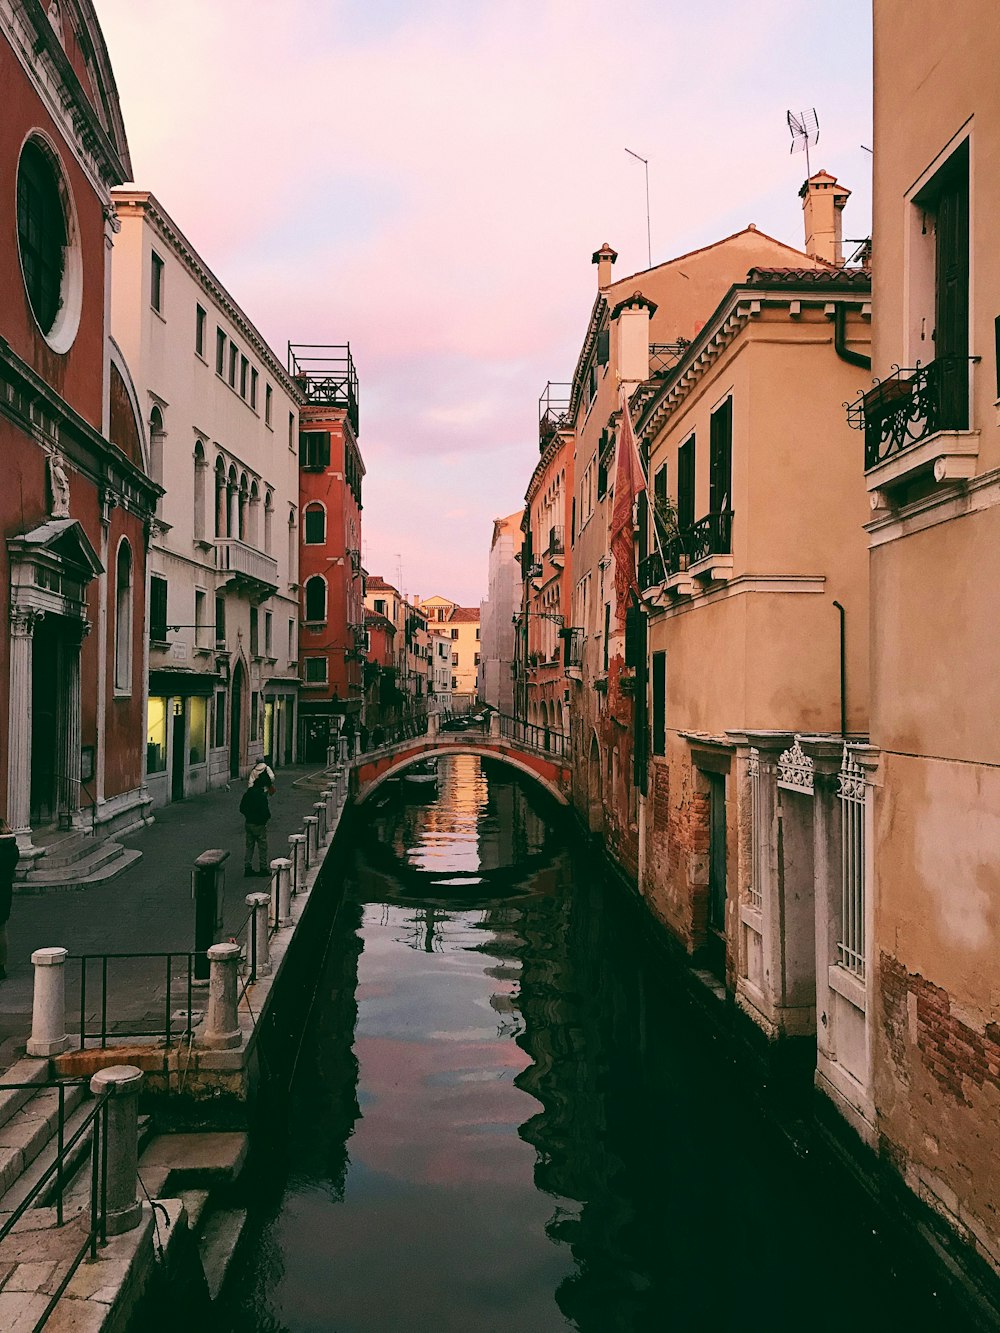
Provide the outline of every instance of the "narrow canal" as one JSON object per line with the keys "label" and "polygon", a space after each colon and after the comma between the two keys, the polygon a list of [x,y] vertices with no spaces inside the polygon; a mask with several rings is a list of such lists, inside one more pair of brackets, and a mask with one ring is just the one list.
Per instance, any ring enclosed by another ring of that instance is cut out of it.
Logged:
{"label": "narrow canal", "polygon": [[900,1261],[852,1186],[802,1158],[761,1114],[728,1049],[665,975],[666,964],[622,892],[603,882],[599,861],[541,795],[503,768],[458,756],[441,762],[437,789],[410,782],[387,788],[359,834],[315,1002],[291,1080],[286,1122],[271,1126],[257,1160],[249,1226],[213,1327],[243,1331],[537,1333],[553,1330],[840,1330],[961,1328],[925,1279]]}

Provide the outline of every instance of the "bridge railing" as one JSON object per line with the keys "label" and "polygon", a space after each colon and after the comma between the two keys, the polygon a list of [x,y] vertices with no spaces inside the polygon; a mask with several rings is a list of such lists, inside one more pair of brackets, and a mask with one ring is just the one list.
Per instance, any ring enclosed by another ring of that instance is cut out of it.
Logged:
{"label": "bridge railing", "polygon": [[546,726],[528,722],[522,719],[500,715],[500,731],[501,737],[533,751],[565,758],[569,753],[569,737],[565,733]]}

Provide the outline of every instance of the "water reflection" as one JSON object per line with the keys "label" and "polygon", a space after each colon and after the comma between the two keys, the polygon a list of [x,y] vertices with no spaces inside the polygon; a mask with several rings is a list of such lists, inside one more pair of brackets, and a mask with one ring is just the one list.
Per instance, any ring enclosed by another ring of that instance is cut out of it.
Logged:
{"label": "water reflection", "polygon": [[841,1328],[841,1304],[814,1295],[835,1271],[850,1274],[852,1328],[883,1328],[889,1315],[912,1328],[961,1327],[909,1273],[897,1277],[893,1260],[839,1180],[823,1191],[767,1126],[710,1030],[663,984],[662,965],[629,905],[610,893],[530,789],[469,757],[442,759],[436,799],[420,803],[391,792],[359,843],[292,1085],[283,1156],[269,1143],[264,1187],[252,1203],[252,1236],[225,1296],[219,1327],[273,1330],[484,1330],[803,1329]]}

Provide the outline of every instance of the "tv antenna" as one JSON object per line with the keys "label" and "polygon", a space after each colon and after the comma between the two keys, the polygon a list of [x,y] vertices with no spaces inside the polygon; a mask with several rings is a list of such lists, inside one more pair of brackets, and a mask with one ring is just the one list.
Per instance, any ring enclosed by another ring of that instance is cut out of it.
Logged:
{"label": "tv antenna", "polygon": [[804,151],[806,155],[807,178],[811,177],[811,167],[809,153],[810,145],[815,146],[819,138],[819,124],[816,109],[812,108],[796,114],[789,110],[787,114],[787,121],[792,140],[790,152]]}
{"label": "tv antenna", "polygon": [[651,249],[650,211],[649,194],[649,165],[647,159],[634,152],[626,147],[624,151],[643,164],[645,169],[646,208],[647,230],[648,267],[652,269]]}

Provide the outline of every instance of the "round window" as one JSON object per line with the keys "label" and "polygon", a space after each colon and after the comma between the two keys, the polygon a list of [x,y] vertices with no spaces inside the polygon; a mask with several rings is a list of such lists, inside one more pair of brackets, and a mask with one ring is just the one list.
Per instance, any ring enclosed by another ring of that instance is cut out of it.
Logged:
{"label": "round window", "polygon": [[18,244],[25,289],[32,312],[40,330],[54,350],[65,353],[73,341],[79,323],[82,289],[79,257],[71,243],[71,219],[67,214],[68,197],[56,159],[46,145],[36,138],[29,138],[23,147],[18,166],[16,199]]}

